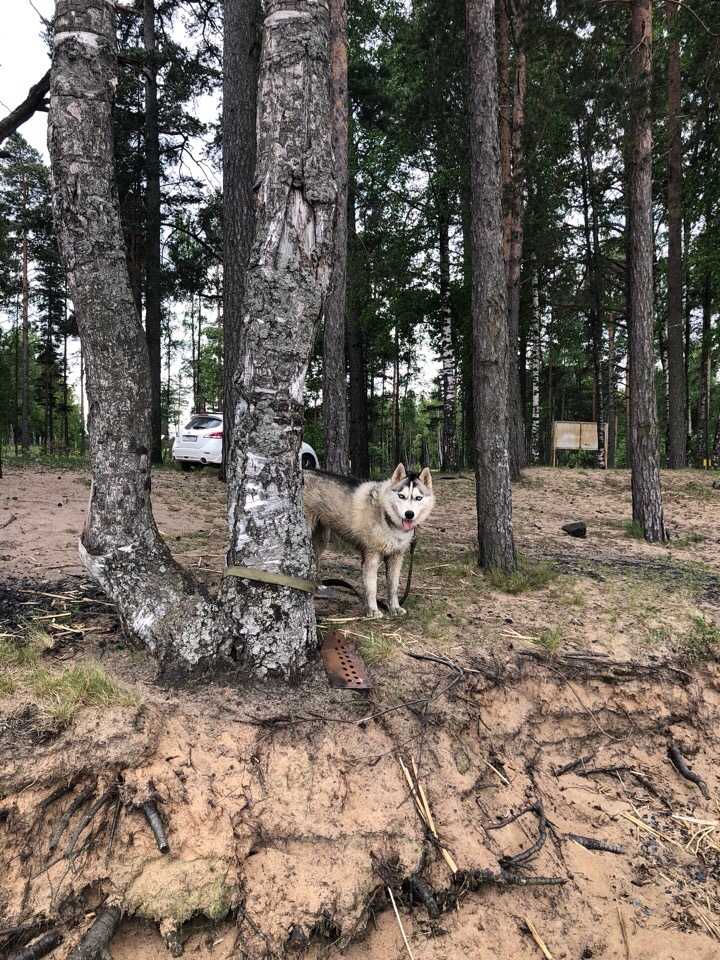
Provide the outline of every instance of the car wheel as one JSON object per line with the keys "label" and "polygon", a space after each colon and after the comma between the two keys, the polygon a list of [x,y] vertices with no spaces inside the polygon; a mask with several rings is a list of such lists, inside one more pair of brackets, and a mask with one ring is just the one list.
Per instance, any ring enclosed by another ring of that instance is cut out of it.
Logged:
{"label": "car wheel", "polygon": [[191,462],[185,461],[179,461],[182,472],[190,472],[194,470],[195,464]]}
{"label": "car wheel", "polygon": [[313,470],[316,469],[316,465],[314,457],[309,453],[302,453],[301,464],[303,469]]}

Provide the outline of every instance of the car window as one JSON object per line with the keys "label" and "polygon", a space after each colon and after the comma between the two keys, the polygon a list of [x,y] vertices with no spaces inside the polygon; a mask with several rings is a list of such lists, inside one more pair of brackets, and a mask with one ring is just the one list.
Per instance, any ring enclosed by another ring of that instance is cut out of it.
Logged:
{"label": "car window", "polygon": [[222,426],[222,420],[216,416],[206,415],[199,415],[192,418],[184,427],[185,430],[203,430],[216,428]]}

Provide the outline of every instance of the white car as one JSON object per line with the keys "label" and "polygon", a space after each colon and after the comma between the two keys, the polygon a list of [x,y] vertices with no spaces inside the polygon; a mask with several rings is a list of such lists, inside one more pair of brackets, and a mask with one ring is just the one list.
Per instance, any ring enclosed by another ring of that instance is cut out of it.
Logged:
{"label": "white car", "polygon": [[[209,464],[220,465],[222,458],[223,413],[194,414],[188,423],[179,430],[173,442],[172,451],[173,459],[179,463],[182,469],[186,471]],[[319,469],[319,463],[316,453],[310,445],[302,442],[299,457],[303,469]]]}

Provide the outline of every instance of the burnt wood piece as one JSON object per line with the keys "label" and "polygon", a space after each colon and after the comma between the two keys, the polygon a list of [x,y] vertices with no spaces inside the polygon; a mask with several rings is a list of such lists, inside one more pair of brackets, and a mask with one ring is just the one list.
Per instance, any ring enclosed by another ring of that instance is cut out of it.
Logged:
{"label": "burnt wood piece", "polygon": [[586,523],[582,521],[577,522],[572,522],[562,526],[562,530],[571,536],[581,538],[585,538],[587,532]]}

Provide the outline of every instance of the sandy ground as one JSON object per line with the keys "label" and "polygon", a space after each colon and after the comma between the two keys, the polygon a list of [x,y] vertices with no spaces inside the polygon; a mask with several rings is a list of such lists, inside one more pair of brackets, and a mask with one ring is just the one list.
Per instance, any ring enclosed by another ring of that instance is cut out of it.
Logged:
{"label": "sandy ground", "polygon": [[[42,723],[37,697],[0,689],[0,954],[23,943],[23,932],[3,936],[2,930],[40,921],[66,938],[51,956],[65,958],[104,902],[121,903],[124,917],[110,947],[115,960],[157,960],[169,954],[161,934],[177,928],[186,954],[201,960],[302,954],[314,960],[344,955],[354,960],[445,960],[536,957],[571,958],[709,960],[720,955],[720,668],[720,494],[709,475],[693,471],[662,475],[670,546],[651,546],[629,535],[629,473],[530,469],[513,489],[516,540],[526,577],[539,577],[537,588],[515,595],[492,585],[473,565],[474,485],[469,478],[436,481],[438,505],[420,541],[407,619],[362,621],[356,600],[318,604],[320,622],[341,627],[360,644],[377,684],[367,695],[331,690],[318,663],[297,688],[240,687],[232,680],[177,691],[158,685],[152,660],[125,645],[112,613],[78,566],[76,549],[90,485],[82,472],[6,469],[0,492],[0,633],[13,644],[42,628],[48,639],[47,664],[61,670],[92,656],[138,694],[135,705],[83,708],[60,730]],[[224,492],[213,474],[162,473],[153,480],[157,524],[179,558],[212,586],[223,566]],[[75,813],[56,851],[50,855],[50,837],[71,800],[86,786],[119,790],[88,824],[71,855],[63,855],[88,806]],[[171,852],[161,855],[139,807],[151,795],[157,799]],[[339,549],[329,555],[327,572],[358,582],[357,558]],[[705,790],[680,776],[666,754],[671,741],[705,780]],[[571,539],[559,528],[573,519],[587,522],[587,539]],[[428,802],[421,817],[399,760]],[[43,807],[39,804],[64,783],[71,791]],[[110,827],[117,810],[117,830],[109,847]]]}

